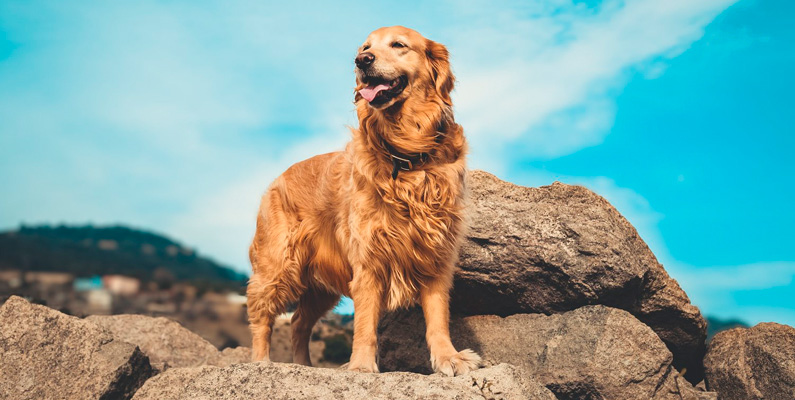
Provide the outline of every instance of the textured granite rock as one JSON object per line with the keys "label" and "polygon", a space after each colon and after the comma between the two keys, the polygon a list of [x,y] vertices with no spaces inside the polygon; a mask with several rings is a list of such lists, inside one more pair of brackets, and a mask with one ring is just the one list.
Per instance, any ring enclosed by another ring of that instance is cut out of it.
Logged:
{"label": "textured granite rock", "polygon": [[[506,363],[518,366],[560,398],[571,399],[708,399],[710,395],[696,391],[671,365],[672,355],[654,332],[626,311],[602,306],[587,306],[573,311],[549,316],[538,314],[519,314],[503,318],[498,316],[476,316],[452,319],[450,329],[454,345],[459,349],[471,348],[483,357],[485,364]],[[381,369],[388,371],[413,371],[423,373],[430,373],[429,356],[424,338],[424,323],[422,314],[418,309],[389,314],[382,322],[379,345]]]}
{"label": "textured granite rock", "polygon": [[515,367],[504,364],[454,378],[403,373],[370,374],[268,362],[258,362],[224,367],[173,368],[148,381],[135,395],[134,400],[179,400],[211,399],[224,400],[258,398],[276,400],[323,399],[355,400],[362,399],[479,399],[521,399],[556,400],[551,392],[525,375]]}
{"label": "textured granite rock", "polygon": [[505,316],[520,313],[557,313],[572,310],[585,305],[600,304],[627,310],[655,331],[674,355],[674,365],[679,369],[687,368],[689,381],[696,383],[703,378],[702,358],[705,352],[706,322],[674,279],[670,277],[629,222],[604,199],[585,188],[558,183],[538,188],[521,187],[501,180],[483,171],[471,171],[469,183],[472,201],[472,227],[462,248],[453,290],[451,305],[453,312],[465,315],[496,315]]}
{"label": "textured granite rock", "polygon": [[720,332],[711,340],[705,360],[707,389],[718,392],[720,400],[758,399],[773,400],[795,400],[795,328],[775,323],[763,323],[750,328],[737,328]]}
{"label": "textured granite rock", "polygon": [[69,316],[43,306],[32,304],[19,297],[11,296],[0,309],[0,399],[128,399],[154,373],[147,358],[136,346],[116,339],[109,333],[93,323]]}
{"label": "textured granite rock", "polygon": [[174,367],[189,367],[206,365],[225,366],[233,363],[248,362],[250,358],[250,350],[246,348],[226,349],[223,353],[210,343],[196,334],[185,328],[177,322],[163,317],[156,318],[140,315],[116,315],[112,316],[90,316],[85,319],[106,329],[117,339],[137,345],[149,358],[152,365],[158,372]]}

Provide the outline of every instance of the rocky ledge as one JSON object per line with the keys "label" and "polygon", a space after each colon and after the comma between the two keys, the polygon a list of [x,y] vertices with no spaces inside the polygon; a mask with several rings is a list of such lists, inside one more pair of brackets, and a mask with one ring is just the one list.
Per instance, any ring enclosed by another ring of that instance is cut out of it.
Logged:
{"label": "rocky ledge", "polygon": [[600,304],[628,311],[654,331],[673,354],[673,365],[679,370],[686,370],[687,377],[693,384],[703,379],[703,357],[705,352],[706,321],[675,280],[670,277],[631,224],[606,200],[583,187],[558,183],[538,188],[523,187],[502,181],[484,171],[474,171],[469,175],[473,206],[472,227],[462,249],[451,302],[453,311],[462,315],[478,315],[493,314],[504,316],[520,313],[561,313],[587,305]]}
{"label": "rocky ledge", "polygon": [[486,172],[475,171],[470,174],[473,225],[461,253],[452,302],[451,335],[457,348],[471,348],[483,355],[485,368],[453,378],[430,374],[429,356],[424,343],[424,321],[416,308],[386,315],[380,326],[380,368],[386,373],[366,374],[269,362],[248,363],[250,349],[242,348],[220,350],[172,320],[133,315],[100,316],[78,319],[13,296],[0,309],[0,399],[239,399],[260,398],[283,399],[633,399],[795,399],[795,328],[767,323],[748,329],[735,329],[717,335],[707,350],[704,319],[675,281],[665,271],[631,225],[607,201],[584,188],[557,183],[542,188],[526,188],[503,182]]}
{"label": "rocky ledge", "polygon": [[[503,318],[496,316],[476,316],[452,319],[451,324],[451,336],[458,348],[471,348],[481,355],[486,366],[505,362],[519,367],[562,399],[692,399],[707,398],[693,388],[672,366],[672,355],[665,345],[653,331],[626,311],[602,306],[586,306],[569,312],[548,316],[541,314],[518,314]],[[379,345],[382,367],[387,370],[431,372],[427,361],[430,356],[424,342],[424,323],[420,310],[392,314],[384,322]]]}

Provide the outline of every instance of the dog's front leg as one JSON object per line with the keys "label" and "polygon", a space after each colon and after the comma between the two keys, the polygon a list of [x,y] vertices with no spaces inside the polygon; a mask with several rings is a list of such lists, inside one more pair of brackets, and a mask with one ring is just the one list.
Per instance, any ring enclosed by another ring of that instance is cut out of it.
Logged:
{"label": "dog's front leg", "polygon": [[362,268],[358,268],[350,285],[352,298],[354,305],[354,333],[351,358],[347,369],[362,372],[379,372],[376,361],[377,347],[377,327],[381,312],[383,300],[383,284],[375,277],[373,273]]}
{"label": "dog's front leg", "polygon": [[449,293],[450,283],[444,278],[440,278],[421,288],[420,299],[426,323],[426,339],[431,355],[431,363],[435,372],[440,372],[448,376],[460,375],[479,368],[481,358],[469,348],[458,353],[451,342],[449,331]]}

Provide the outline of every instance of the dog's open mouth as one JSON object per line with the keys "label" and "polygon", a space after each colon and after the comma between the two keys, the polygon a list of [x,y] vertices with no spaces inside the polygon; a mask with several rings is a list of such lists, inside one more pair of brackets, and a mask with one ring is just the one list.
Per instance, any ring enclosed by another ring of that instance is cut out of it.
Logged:
{"label": "dog's open mouth", "polygon": [[367,100],[370,104],[376,105],[383,104],[400,94],[405,88],[407,84],[407,77],[404,75],[389,81],[381,78],[371,77],[365,78],[364,82],[367,86],[359,90],[360,95]]}

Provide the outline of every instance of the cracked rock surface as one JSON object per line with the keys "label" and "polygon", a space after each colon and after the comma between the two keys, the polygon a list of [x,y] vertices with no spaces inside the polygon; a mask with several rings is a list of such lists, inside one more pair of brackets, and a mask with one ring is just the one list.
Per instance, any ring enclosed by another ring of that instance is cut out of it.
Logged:
{"label": "cracked rock surface", "polygon": [[0,398],[20,400],[25,399],[128,399],[153,373],[147,357],[134,345],[115,339],[111,334],[94,324],[39,305],[32,304],[19,297],[12,296],[0,308]]}
{"label": "cracked rock surface", "polygon": [[136,394],[133,400],[179,400],[212,399],[224,400],[257,398],[277,400],[326,399],[346,400],[353,399],[379,399],[402,400],[426,399],[555,400],[555,396],[548,390],[528,377],[515,367],[505,364],[479,370],[467,375],[451,378],[439,376],[428,376],[402,372],[374,374],[308,367],[291,364],[257,362],[226,367],[174,368],[149,380]]}
{"label": "cracked rock surface", "polygon": [[795,328],[775,323],[762,323],[750,328],[736,328],[718,333],[711,341],[705,360],[707,389],[718,392],[720,400],[745,400],[754,399],[777,400],[795,400]]}
{"label": "cracked rock surface", "polygon": [[94,323],[109,331],[117,339],[136,345],[148,356],[153,367],[158,373],[172,367],[189,367],[206,365],[225,366],[235,363],[249,362],[250,358],[250,349],[242,347],[233,349],[228,348],[221,352],[213,345],[198,335],[190,331],[177,322],[166,318],[127,314],[110,316],[90,316],[85,319]]}
{"label": "cracked rock surface", "polygon": [[[626,311],[602,306],[586,306],[573,311],[549,316],[538,314],[518,314],[503,318],[496,316],[478,316],[455,318],[451,321],[451,336],[457,349],[471,348],[480,354],[486,363],[505,362],[519,367],[561,399],[699,399],[711,396],[697,391],[671,367],[672,355],[654,332]],[[430,373],[429,356],[424,339],[424,323],[421,311],[415,309],[389,315],[382,323],[379,346],[382,369],[387,370],[403,370]]]}
{"label": "cracked rock surface", "polygon": [[472,203],[471,228],[462,247],[451,300],[452,312],[464,315],[496,315],[505,316],[520,313],[556,313],[568,311],[587,305],[600,304],[627,310],[657,333],[673,354],[675,367],[680,370],[686,368],[690,382],[696,383],[703,379],[703,356],[705,352],[706,322],[676,281],[669,276],[634,228],[608,201],[583,187],[558,183],[538,188],[528,188],[505,182],[486,172],[476,170],[470,172],[469,181]]}

